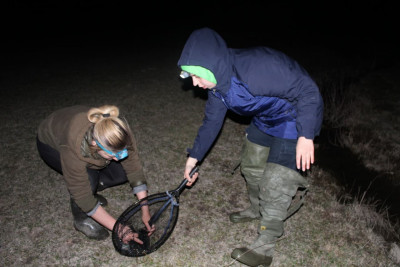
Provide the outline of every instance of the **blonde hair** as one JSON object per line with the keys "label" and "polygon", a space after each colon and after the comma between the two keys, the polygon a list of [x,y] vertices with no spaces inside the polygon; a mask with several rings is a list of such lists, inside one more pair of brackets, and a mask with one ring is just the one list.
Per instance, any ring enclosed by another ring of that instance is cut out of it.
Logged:
{"label": "blonde hair", "polygon": [[112,151],[117,152],[125,148],[129,144],[131,132],[128,124],[124,121],[119,118],[119,111],[118,107],[111,105],[106,105],[96,108],[91,108],[87,114],[88,120],[94,124],[92,131],[92,135],[94,140],[96,140],[103,146],[107,149]]}

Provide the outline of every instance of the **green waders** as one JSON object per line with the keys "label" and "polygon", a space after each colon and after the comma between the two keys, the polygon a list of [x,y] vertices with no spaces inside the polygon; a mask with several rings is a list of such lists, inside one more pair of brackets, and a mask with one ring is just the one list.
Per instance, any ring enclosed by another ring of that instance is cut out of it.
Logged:
{"label": "green waders", "polygon": [[266,166],[266,162],[268,157],[269,152],[269,148],[251,142],[246,138],[242,152],[241,157],[241,161],[240,165],[242,174],[245,178],[250,202],[250,207],[242,211],[231,213],[229,217],[231,222],[237,223],[255,220],[261,218],[260,212],[259,191],[259,183],[263,177],[263,173]]}
{"label": "green waders", "polygon": [[271,264],[276,240],[283,235],[284,230],[284,221],[296,211],[300,208],[299,204],[288,212],[290,206],[293,198],[296,195],[298,188],[307,188],[308,184],[304,177],[296,171],[278,164],[272,163],[267,163],[263,174],[264,179],[260,181],[260,208],[261,218],[258,230],[258,236],[249,248],[238,248],[233,251],[231,257],[249,266],[268,266]]}

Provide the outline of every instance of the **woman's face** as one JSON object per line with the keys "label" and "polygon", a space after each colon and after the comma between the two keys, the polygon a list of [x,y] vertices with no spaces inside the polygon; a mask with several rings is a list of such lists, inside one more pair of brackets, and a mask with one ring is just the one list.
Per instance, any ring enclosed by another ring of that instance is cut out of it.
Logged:
{"label": "woman's face", "polygon": [[196,75],[192,74],[191,74],[193,85],[194,86],[198,86],[204,89],[211,89],[215,87],[216,85],[216,84],[202,78]]}

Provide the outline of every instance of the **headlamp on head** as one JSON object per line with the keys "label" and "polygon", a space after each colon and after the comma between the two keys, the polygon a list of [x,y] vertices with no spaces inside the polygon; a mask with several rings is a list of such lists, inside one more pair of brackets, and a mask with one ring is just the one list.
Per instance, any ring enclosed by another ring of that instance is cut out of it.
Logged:
{"label": "headlamp on head", "polygon": [[180,77],[185,78],[189,77],[191,75],[197,76],[206,80],[212,83],[217,84],[217,81],[213,73],[208,69],[201,66],[193,65],[181,65],[180,67],[182,71],[180,75]]}
{"label": "headlamp on head", "polygon": [[128,156],[128,152],[126,148],[120,151],[115,153],[109,150],[108,150],[103,146],[96,140],[95,139],[96,144],[104,151],[110,155],[117,158],[119,160],[121,160],[127,157]]}
{"label": "headlamp on head", "polygon": [[186,71],[181,71],[180,76],[183,80],[184,79],[190,77],[190,73]]}

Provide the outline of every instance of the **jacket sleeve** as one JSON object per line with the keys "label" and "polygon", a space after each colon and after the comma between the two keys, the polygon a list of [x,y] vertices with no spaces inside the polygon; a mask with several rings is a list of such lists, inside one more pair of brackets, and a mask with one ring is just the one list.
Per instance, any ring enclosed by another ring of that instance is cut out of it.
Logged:
{"label": "jacket sleeve", "polygon": [[309,77],[305,77],[305,84],[301,86],[298,94],[297,95],[297,114],[296,125],[299,137],[303,136],[308,139],[314,139],[315,136],[319,134],[322,125],[323,115],[323,109],[324,107],[322,97],[319,91],[318,87]]}
{"label": "jacket sleeve", "polygon": [[195,158],[199,161],[202,160],[214,142],[216,138],[222,127],[227,110],[227,109],[223,102],[214,95],[210,89],[208,92],[208,98],[205,109],[205,114],[202,125],[199,129],[192,148],[188,150],[189,156]]}
{"label": "jacket sleeve", "polygon": [[138,151],[135,138],[134,138],[132,134],[131,139],[131,143],[128,147],[128,155],[129,155],[126,159],[126,160],[121,161],[121,163],[126,173],[127,177],[128,180],[131,186],[132,187],[136,187],[141,185],[146,184],[146,179],[143,171],[141,162],[140,160]]}
{"label": "jacket sleeve", "polygon": [[60,156],[61,163],[63,172],[63,176],[65,180],[68,189],[72,197],[78,206],[86,213],[92,210],[96,205],[98,201],[93,195],[86,167],[86,163],[80,160],[67,146],[61,147]]}

